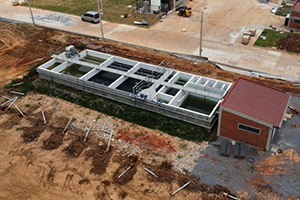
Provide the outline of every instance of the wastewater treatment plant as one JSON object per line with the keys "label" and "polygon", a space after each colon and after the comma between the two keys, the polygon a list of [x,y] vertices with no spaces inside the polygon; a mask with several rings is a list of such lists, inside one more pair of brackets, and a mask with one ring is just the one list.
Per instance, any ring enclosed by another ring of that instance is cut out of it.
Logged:
{"label": "wastewater treatment plant", "polygon": [[175,70],[172,64],[164,64],[163,62],[158,66],[144,63],[111,55],[91,50],[85,50],[79,53],[71,46],[64,52],[59,55],[53,55],[51,60],[45,63],[37,68],[40,78],[48,80],[88,92],[140,108],[198,125],[210,130],[217,119],[217,114],[220,103],[227,93],[232,84],[228,82],[182,72]]}

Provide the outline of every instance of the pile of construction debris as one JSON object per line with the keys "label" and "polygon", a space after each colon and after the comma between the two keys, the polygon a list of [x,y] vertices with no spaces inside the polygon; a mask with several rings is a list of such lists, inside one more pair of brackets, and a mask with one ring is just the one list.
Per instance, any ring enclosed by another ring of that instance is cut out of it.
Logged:
{"label": "pile of construction debris", "polygon": [[277,43],[277,48],[283,50],[287,50],[285,51],[296,53],[300,53],[300,36],[299,34],[295,34],[293,35],[289,35],[288,37],[281,40]]}

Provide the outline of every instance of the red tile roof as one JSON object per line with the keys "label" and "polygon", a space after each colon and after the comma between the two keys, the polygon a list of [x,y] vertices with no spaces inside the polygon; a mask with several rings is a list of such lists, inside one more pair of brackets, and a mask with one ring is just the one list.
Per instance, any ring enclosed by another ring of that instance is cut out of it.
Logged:
{"label": "red tile roof", "polygon": [[290,99],[290,95],[283,91],[263,85],[247,79],[243,78],[239,78],[230,90],[226,97],[223,101],[221,105],[236,111],[272,124],[278,127],[282,126],[281,125],[282,119],[285,112]]}
{"label": "red tile roof", "polygon": [[292,10],[300,11],[300,1],[298,0],[294,3],[294,4],[292,8]]}

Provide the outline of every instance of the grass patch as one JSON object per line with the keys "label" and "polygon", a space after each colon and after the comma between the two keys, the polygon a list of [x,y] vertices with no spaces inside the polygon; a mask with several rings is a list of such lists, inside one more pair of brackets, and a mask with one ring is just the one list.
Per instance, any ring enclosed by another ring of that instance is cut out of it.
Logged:
{"label": "grass patch", "polygon": [[287,5],[283,3],[282,5],[283,7],[278,8],[277,12],[274,14],[280,16],[285,16],[290,13],[292,6],[288,5]]}
{"label": "grass patch", "polygon": [[77,104],[86,108],[89,108],[108,115],[115,117],[143,126],[153,129],[157,129],[168,134],[182,138],[182,139],[200,142],[202,141],[209,140],[210,135],[208,131],[201,127],[185,122],[148,111],[144,110],[128,105],[98,96],[91,94],[86,92],[48,81],[38,79],[37,73],[34,67],[34,70],[30,70],[28,74],[23,77],[24,84],[19,87],[23,89],[20,91],[25,93],[30,91],[34,91],[38,93],[49,95],[51,93],[52,95],[70,102]]}
{"label": "grass patch", "polygon": [[[270,47],[276,47],[278,42],[282,39],[288,37],[286,36],[291,35],[294,33],[285,32],[281,33],[277,31],[269,29],[264,29],[264,30],[261,34],[257,40],[254,44],[255,46]],[[260,36],[265,36],[266,38],[264,39]]]}
{"label": "grass patch", "polygon": [[[136,0],[103,0],[103,12],[102,19],[108,21],[118,23],[133,25],[133,21],[142,21],[143,16],[144,18],[145,16],[150,26],[159,20],[158,15],[154,15],[146,14],[144,15],[133,11],[133,9],[127,8],[130,4],[133,8],[136,7]],[[86,1],[78,0],[53,0],[49,1],[39,0],[30,0],[31,7],[55,11],[63,13],[71,14],[80,16],[89,10],[96,11],[98,10],[97,5],[97,1],[93,0],[84,0]],[[121,15],[124,15],[127,14],[127,18],[121,18]],[[27,2],[23,2],[22,5],[27,6]],[[138,0],[141,2],[140,5],[142,4],[142,0]]]}

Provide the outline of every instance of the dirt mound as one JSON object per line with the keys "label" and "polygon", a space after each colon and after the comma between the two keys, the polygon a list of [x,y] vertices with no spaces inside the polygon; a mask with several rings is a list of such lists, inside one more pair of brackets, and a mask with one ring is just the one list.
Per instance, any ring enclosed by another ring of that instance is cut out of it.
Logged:
{"label": "dirt mound", "polygon": [[278,49],[285,50],[289,52],[300,53],[300,34],[296,34],[298,35],[289,35],[288,37],[281,40],[277,43],[277,45]]}
{"label": "dirt mound", "polygon": [[217,184],[218,185],[216,185],[212,188],[210,192],[216,194],[220,194],[224,192],[230,194],[230,190],[227,188]]}
{"label": "dirt mound", "polygon": [[24,143],[28,143],[33,141],[41,135],[44,131],[44,127],[24,127],[23,130],[23,134],[21,136],[23,140]]}
{"label": "dirt mound", "polygon": [[159,177],[157,178],[153,177],[155,176],[148,176],[149,181],[153,181],[164,182],[171,183],[175,178],[174,174],[172,172],[172,164],[166,161],[163,161],[160,165],[154,166],[154,173]]}
{"label": "dirt mound", "polygon": [[48,150],[53,150],[58,148],[63,142],[64,134],[62,134],[63,129],[61,128],[57,128],[54,133],[51,134],[48,139],[47,139],[43,141],[43,145],[42,148]]}
{"label": "dirt mound", "polygon": [[192,178],[191,180],[191,176],[187,175],[180,174],[181,177],[179,177],[178,182],[179,185],[181,186],[190,181],[190,183],[185,189],[192,192],[203,192],[209,190],[209,188],[204,184],[199,180],[201,179]]}
{"label": "dirt mound", "polygon": [[82,185],[83,184],[90,184],[90,180],[85,178],[86,179],[83,179],[79,180],[78,184]]}
{"label": "dirt mound", "polygon": [[78,136],[76,136],[76,139],[72,141],[72,142],[69,146],[64,149],[63,148],[63,152],[65,152],[68,156],[73,157],[77,157],[84,151],[87,146],[87,143],[83,142],[84,137]]}
{"label": "dirt mound", "polygon": [[90,169],[90,173],[101,175],[106,172],[106,168],[109,162],[112,155],[112,150],[108,151],[106,151],[106,149],[107,145],[101,145],[93,144],[92,143],[91,148],[86,154],[86,159],[92,158],[92,168]]}
{"label": "dirt mound", "polygon": [[106,186],[112,185],[110,184],[112,183],[108,180],[105,180],[101,182]]}
{"label": "dirt mound", "polygon": [[21,129],[23,129],[23,133],[21,137],[22,137],[24,143],[28,143],[33,141],[40,136],[41,133],[43,133],[46,127],[44,124],[42,120],[34,118],[28,118],[32,125],[34,126],[30,127],[25,127]]}
{"label": "dirt mound", "polygon": [[127,192],[123,191],[119,193],[119,197],[122,199],[127,198],[125,197],[129,194]]}
{"label": "dirt mound", "polygon": [[[138,156],[134,155],[132,155],[126,157],[121,164],[121,165],[114,173],[113,178],[114,182],[119,184],[122,185],[123,185],[129,182],[133,179],[133,177],[136,173],[137,172],[137,168],[136,168],[138,160]],[[122,177],[118,178],[123,172],[129,168],[130,167],[131,167]]]}

